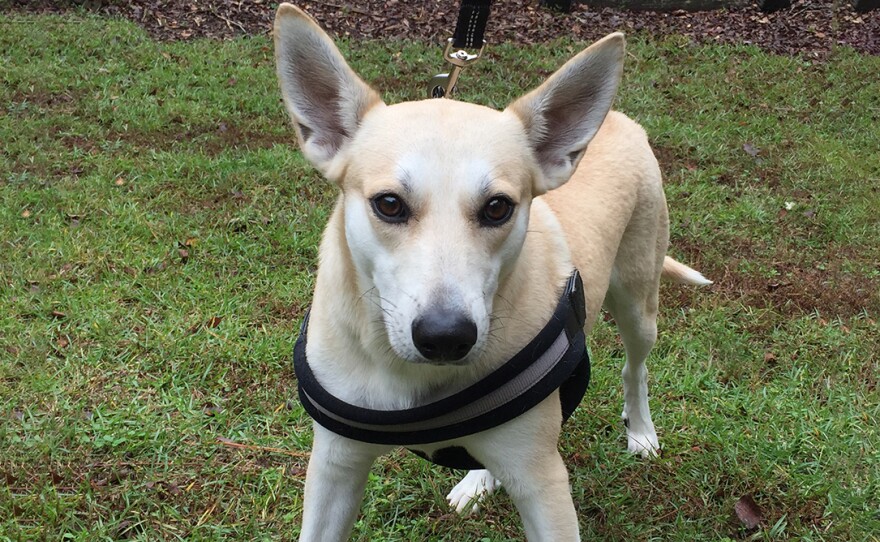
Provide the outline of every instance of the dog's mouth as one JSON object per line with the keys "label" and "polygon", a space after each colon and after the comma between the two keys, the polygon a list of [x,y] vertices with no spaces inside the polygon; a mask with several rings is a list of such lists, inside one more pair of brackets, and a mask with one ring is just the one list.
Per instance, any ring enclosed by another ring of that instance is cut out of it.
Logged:
{"label": "dog's mouth", "polygon": [[402,326],[398,327],[393,320],[385,319],[386,328],[392,350],[403,360],[409,363],[419,365],[460,367],[469,365],[481,355],[482,347],[479,326],[467,316],[459,316],[443,311],[428,313],[413,320],[408,329]]}
{"label": "dog's mouth", "polygon": [[467,358],[463,358],[458,360],[425,360],[419,359],[414,362],[418,364],[429,365],[439,367],[461,367],[469,365]]}

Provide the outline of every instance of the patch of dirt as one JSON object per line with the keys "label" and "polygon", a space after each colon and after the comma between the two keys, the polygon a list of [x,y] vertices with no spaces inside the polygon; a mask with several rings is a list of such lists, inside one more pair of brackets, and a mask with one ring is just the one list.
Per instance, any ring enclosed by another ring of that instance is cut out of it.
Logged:
{"label": "patch of dirt", "polygon": [[[166,151],[174,150],[181,145],[195,146],[210,157],[232,149],[267,149],[277,145],[295,146],[296,140],[292,130],[288,129],[286,122],[280,134],[244,123],[240,125],[227,118],[211,125],[191,125],[178,117],[161,129],[147,132],[129,132],[110,129],[99,138],[88,138],[73,134],[62,134],[60,127],[54,126],[49,128],[48,134],[69,150],[77,148],[88,153],[101,152],[101,145],[107,142],[120,141],[135,147]],[[31,92],[15,92],[10,102],[14,114],[25,120],[30,116],[43,115],[47,112],[79,114],[77,104],[86,98],[81,94],[69,91],[53,93],[37,89]],[[64,176],[68,171],[47,171],[43,168],[40,172],[57,176]],[[20,163],[16,169],[31,170],[35,168],[34,164]],[[72,168],[71,175],[82,173]]]}
{"label": "patch of dirt", "polygon": [[199,125],[195,126],[171,125],[162,130],[151,132],[109,132],[105,139],[109,141],[120,140],[133,146],[163,151],[175,150],[182,145],[193,145],[210,157],[234,149],[242,149],[251,150],[271,148],[276,145],[295,146],[295,138],[293,133],[278,135],[261,130],[244,126],[238,126],[229,122],[222,121],[215,125]]}
{"label": "patch of dirt", "polygon": [[[799,251],[782,240],[777,247],[766,247],[746,239],[733,239],[723,248],[703,246],[684,236],[673,239],[670,249],[682,255],[682,261],[699,270],[715,283],[710,287],[713,294],[754,307],[771,307],[784,314],[800,314],[817,313],[824,317],[853,317],[865,313],[880,314],[880,279],[849,271],[848,267],[855,262],[869,268],[872,261],[870,255],[862,254],[852,247],[836,247],[826,252]],[[666,284],[663,293],[665,304],[689,306],[697,303],[697,296],[705,296],[693,288]],[[772,268],[772,276],[754,271],[751,267],[754,262]],[[786,233],[781,231],[780,236],[785,237]]]}
{"label": "patch of dirt", "polygon": [[[569,14],[557,13],[539,6],[537,0],[499,0],[493,4],[486,35],[489,44],[507,41],[525,44],[550,41],[565,36],[590,41],[617,29],[629,33],[646,33],[654,36],[683,35],[697,42],[738,43],[753,44],[772,52],[783,54],[800,54],[820,58],[838,45],[848,45],[863,53],[880,54],[880,10],[857,14],[846,0],[795,0],[789,8],[765,14],[755,5],[727,10],[665,13],[598,8],[579,3]],[[11,10],[19,12],[61,13],[81,9],[132,20],[143,26],[152,36],[165,40],[184,40],[202,37],[228,39],[237,36],[270,33],[275,0],[219,0],[208,2],[197,0],[75,0],[11,0]],[[306,0],[297,3],[336,36],[360,39],[402,38],[440,43],[452,35],[458,2],[425,2],[414,0],[362,0],[356,3],[345,0],[324,1]]]}
{"label": "patch of dirt", "polygon": [[[813,196],[808,191],[786,191],[787,196],[797,201],[808,202],[803,209],[790,212],[782,208],[773,220],[775,235],[772,241],[746,237],[731,237],[727,234],[711,235],[715,244],[711,245],[683,231],[690,225],[686,222],[671,225],[670,251],[673,256],[702,273],[713,282],[710,293],[756,308],[771,307],[784,314],[800,314],[817,313],[826,318],[858,316],[866,312],[872,315],[880,314],[880,277],[863,270],[875,269],[880,253],[876,248],[834,243],[829,236],[824,221],[812,207]],[[655,145],[653,149],[662,166],[667,184],[675,183],[676,171],[698,169],[699,165],[687,158],[687,150]],[[707,294],[690,287],[664,283],[664,303],[676,306],[691,306]],[[775,191],[782,175],[775,172],[775,165],[771,162],[756,170],[760,187]],[[738,185],[728,173],[722,173],[713,181],[728,186],[734,195],[753,189],[748,183]],[[821,240],[827,244],[820,248],[813,246]]]}

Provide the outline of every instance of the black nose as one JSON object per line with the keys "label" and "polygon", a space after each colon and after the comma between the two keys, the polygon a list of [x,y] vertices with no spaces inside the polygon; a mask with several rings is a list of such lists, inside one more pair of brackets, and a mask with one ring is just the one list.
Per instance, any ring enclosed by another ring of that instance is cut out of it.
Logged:
{"label": "black nose", "polygon": [[429,313],[415,320],[412,326],[412,337],[415,345],[421,354],[431,361],[451,361],[458,360],[466,356],[476,342],[477,338],[477,327],[473,321],[459,312],[450,310],[437,310]]}

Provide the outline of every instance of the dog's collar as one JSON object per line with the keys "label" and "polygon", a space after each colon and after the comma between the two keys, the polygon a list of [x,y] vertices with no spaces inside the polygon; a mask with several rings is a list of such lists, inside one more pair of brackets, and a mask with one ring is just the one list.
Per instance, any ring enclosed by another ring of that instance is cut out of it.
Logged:
{"label": "dog's collar", "polygon": [[298,381],[299,397],[306,411],[322,426],[342,436],[369,443],[400,445],[414,445],[439,442],[465,436],[498,426],[528,411],[556,390],[561,388],[563,419],[567,419],[574,411],[586,390],[589,379],[589,359],[583,328],[586,316],[582,280],[575,269],[569,278],[552,317],[534,339],[506,363],[481,380],[461,391],[430,403],[402,410],[376,410],[352,405],[330,394],[316,379],[307,361],[306,353],[308,313],[304,320],[294,350],[294,367]]}

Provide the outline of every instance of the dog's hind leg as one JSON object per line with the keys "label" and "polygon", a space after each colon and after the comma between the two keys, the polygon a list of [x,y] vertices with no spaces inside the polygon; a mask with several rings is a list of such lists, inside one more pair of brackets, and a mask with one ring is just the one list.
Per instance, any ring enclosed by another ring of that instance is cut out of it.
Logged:
{"label": "dog's hind leg", "polygon": [[649,408],[646,360],[656,340],[657,330],[657,291],[655,286],[649,293],[633,291],[616,276],[612,276],[611,283],[604,304],[614,318],[621,336],[626,354],[626,359],[622,374],[624,397],[624,406],[622,417],[626,427],[629,451],[646,457],[656,455],[659,450],[659,443]]}
{"label": "dog's hind leg", "polygon": [[471,470],[467,474],[449,493],[446,497],[450,505],[455,508],[457,512],[463,514],[476,513],[479,509],[479,504],[485,497],[493,492],[501,486],[501,482],[494,477],[489,471],[485,469],[479,470]]}

